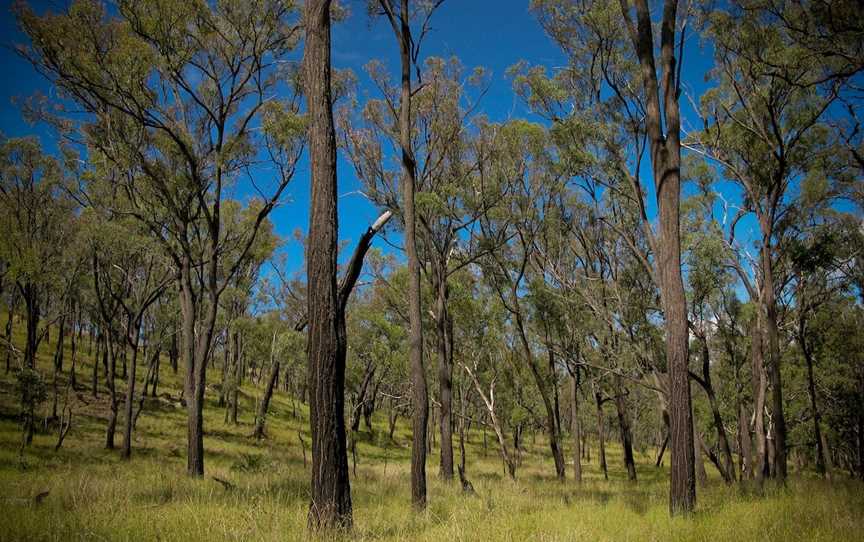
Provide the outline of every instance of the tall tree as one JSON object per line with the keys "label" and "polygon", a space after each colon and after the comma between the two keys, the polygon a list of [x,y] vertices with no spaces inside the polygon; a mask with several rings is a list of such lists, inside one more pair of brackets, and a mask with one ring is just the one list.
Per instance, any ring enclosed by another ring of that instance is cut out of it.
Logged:
{"label": "tall tree", "polygon": [[412,97],[414,93],[411,70],[416,66],[423,38],[428,30],[431,15],[444,1],[439,0],[429,3],[417,2],[414,8],[421,20],[421,30],[416,36],[412,36],[411,22],[412,12],[409,0],[401,0],[398,4],[393,0],[379,0],[378,4],[390,25],[399,48],[401,86],[398,110],[399,141],[403,174],[400,180],[401,184],[405,251],[408,261],[409,289],[408,293],[409,307],[409,351],[414,408],[411,473],[412,502],[416,509],[425,509],[427,497],[425,468],[427,448],[426,443],[429,412],[429,402],[423,353],[423,341],[420,272],[420,264],[418,255],[415,198],[415,191],[418,186],[417,166],[412,139]]}
{"label": "tall tree", "polygon": [[336,141],[333,117],[331,81],[331,0],[308,0],[304,9],[305,38],[303,66],[304,90],[307,101],[311,174],[310,224],[306,250],[308,287],[307,304],[309,327],[307,345],[310,417],[312,437],[312,498],[308,519],[309,529],[350,528],[352,523],[352,509],[345,434],[344,407],[344,390],[346,347],[344,318],[340,318],[339,297],[337,287],[337,198]]}
{"label": "tall tree", "polygon": [[[175,265],[182,317],[180,351],[186,366],[184,393],[187,403],[187,473],[192,476],[204,475],[203,412],[207,366],[215,331],[220,296],[239,268],[261,225],[291,180],[302,146],[303,129],[294,99],[276,100],[271,97],[281,59],[295,46],[299,29],[292,21],[295,6],[282,0],[232,1],[214,3],[168,4],[156,0],[144,2],[119,1],[112,12],[96,0],[77,0],[62,14],[40,16],[24,4],[16,6],[17,19],[31,44],[18,50],[68,98],[91,115],[65,118],[64,128],[78,128],[94,160],[114,164],[121,172],[133,168],[138,172],[121,185],[131,206],[122,210],[144,223]],[[260,153],[272,162],[275,176],[268,191],[261,182],[252,187],[261,201],[252,229],[238,236],[223,231],[222,202],[225,188],[235,183],[259,158]],[[220,256],[232,246],[242,255],[227,266]],[[269,152],[258,153],[264,145]]]}

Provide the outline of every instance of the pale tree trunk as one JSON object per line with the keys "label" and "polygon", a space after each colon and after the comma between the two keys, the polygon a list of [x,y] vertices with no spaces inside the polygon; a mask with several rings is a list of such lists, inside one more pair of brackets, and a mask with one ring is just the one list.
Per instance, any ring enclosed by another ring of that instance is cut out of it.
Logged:
{"label": "pale tree trunk", "polygon": [[463,365],[463,367],[471,379],[477,392],[487,409],[493,429],[499,444],[499,449],[508,474],[510,478],[515,480],[517,464],[517,461],[509,451],[503,431],[502,427],[495,411],[494,379],[490,385],[488,394],[484,393],[483,389],[480,385],[479,381],[474,372],[470,370],[467,366]]}

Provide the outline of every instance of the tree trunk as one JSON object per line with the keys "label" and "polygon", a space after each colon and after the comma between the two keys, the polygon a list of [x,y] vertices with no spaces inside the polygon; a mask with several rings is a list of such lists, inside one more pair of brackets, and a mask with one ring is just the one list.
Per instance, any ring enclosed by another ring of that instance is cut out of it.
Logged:
{"label": "tree trunk", "polygon": [[[555,464],[556,478],[563,481],[565,477],[565,464],[560,442],[558,429],[559,425],[550,391],[548,387],[551,375],[543,375],[536,361],[529,343],[522,319],[521,310],[517,300],[515,304],[515,322],[522,346],[522,350],[542,399],[546,417],[545,427],[552,456]],[[516,287],[514,284],[513,299],[517,299]]]}
{"label": "tree trunk", "polygon": [[239,397],[242,375],[241,339],[239,331],[233,332],[233,356],[234,360],[233,365],[233,374],[229,400],[230,406],[230,415],[231,421],[234,425],[238,424]]}
{"label": "tree trunk", "polygon": [[581,484],[582,480],[582,466],[581,462],[582,452],[582,440],[581,421],[579,417],[578,400],[579,389],[580,385],[579,369],[578,366],[572,374],[572,380],[573,386],[572,390],[573,394],[571,406],[571,430],[573,441],[574,480],[577,484]]}
{"label": "tree trunk", "polygon": [[601,469],[604,475],[604,479],[608,480],[608,472],[605,448],[605,425],[603,409],[603,401],[599,392],[595,392],[595,398],[597,413],[597,426],[599,446],[599,457]]}
{"label": "tree trunk", "polygon": [[779,346],[779,336],[777,320],[777,311],[772,261],[770,252],[771,248],[771,237],[763,235],[763,244],[761,252],[763,278],[761,298],[764,304],[763,308],[765,315],[765,328],[770,360],[769,367],[769,374],[772,391],[772,418],[774,441],[775,475],[780,481],[785,483],[787,472],[786,424],[783,406],[781,374],[781,358]]}
{"label": "tree trunk", "polygon": [[305,35],[303,69],[309,124],[308,130],[311,171],[310,225],[307,246],[307,267],[308,293],[307,301],[308,327],[307,349],[310,426],[312,438],[312,468],[311,501],[307,524],[312,529],[351,528],[352,513],[344,418],[344,390],[346,343],[344,320],[341,316],[337,288],[337,198],[336,143],[332,109],[331,76],[331,25],[329,0],[307,0],[304,7]]}
{"label": "tree trunk", "polygon": [[5,360],[6,373],[10,372],[11,364],[11,359],[12,349],[7,347],[12,343],[12,338],[14,318],[14,312],[15,310],[14,303],[9,303],[7,306],[8,311],[7,320],[5,327],[5,339],[7,346]]}
{"label": "tree trunk", "polygon": [[448,481],[453,478],[452,408],[452,350],[451,323],[447,304],[449,296],[446,273],[446,261],[443,265],[439,264],[435,270],[436,308],[435,330],[438,359],[438,369],[440,412],[440,467],[439,474],[442,479]]}
{"label": "tree trunk", "polygon": [[632,448],[632,437],[629,419],[627,415],[624,391],[620,376],[615,375],[615,402],[618,419],[625,466],[628,474],[628,480],[636,482],[637,476]]}
{"label": "tree trunk", "polygon": [[109,331],[106,336],[105,352],[107,357],[108,371],[107,385],[109,393],[109,415],[106,430],[106,436],[105,445],[106,449],[113,450],[115,447],[115,439],[118,405],[115,382],[116,364],[116,352],[111,337],[111,333]]}
{"label": "tree trunk", "polygon": [[706,393],[711,410],[718,441],[722,455],[722,462],[721,473],[726,483],[732,483],[735,478],[733,462],[731,449],[726,431],[722,421],[718,403],[711,378],[710,369],[710,353],[706,336],[703,335],[699,337],[702,344],[702,379],[697,381]]}
{"label": "tree trunk", "polygon": [[808,391],[813,419],[814,437],[816,448],[816,469],[818,474],[823,477],[826,475],[826,464],[822,437],[820,412],[818,408],[813,367],[813,358],[812,353],[809,349],[804,336],[804,324],[802,320],[799,324],[799,332],[798,340],[804,356],[807,368]]}
{"label": "tree trunk", "polygon": [[269,406],[280,370],[280,362],[274,361],[272,365],[264,395],[259,405],[253,436],[260,441],[264,436],[265,422]]}
{"label": "tree trunk", "polygon": [[399,12],[399,28],[398,33],[401,67],[401,92],[398,124],[403,174],[402,179],[402,206],[404,225],[404,242],[408,265],[408,282],[409,328],[408,338],[410,366],[413,396],[412,453],[411,472],[412,505],[421,511],[426,505],[426,445],[429,410],[427,385],[424,366],[421,300],[420,270],[416,242],[415,208],[416,162],[412,146],[411,105],[412,86],[411,81],[412,52],[413,44],[409,22],[410,13],[407,0],[402,0]]}
{"label": "tree trunk", "polygon": [[763,363],[763,342],[760,322],[762,318],[758,313],[754,318],[751,334],[751,362],[754,403],[754,418],[753,428],[756,445],[756,453],[753,468],[753,474],[756,480],[761,484],[768,473],[766,433],[764,419],[766,387],[765,374]]}
{"label": "tree trunk", "polygon": [[134,325],[135,337],[132,342],[131,347],[132,351],[131,356],[130,368],[128,373],[125,403],[125,431],[123,441],[123,446],[120,458],[128,460],[131,456],[133,424],[133,406],[135,390],[137,366],[138,350],[138,334],[140,327],[140,321]]}
{"label": "tree trunk", "polygon": [[745,408],[743,402],[739,402],[738,409],[738,444],[741,464],[740,475],[741,480],[753,478],[753,457],[750,434],[749,433],[749,426]]}
{"label": "tree trunk", "polygon": [[[660,69],[662,85],[662,102],[654,51],[653,23],[647,1],[635,0],[636,25],[631,18],[629,1],[621,0],[622,13],[640,64],[646,109],[645,121],[650,148],[652,170],[658,210],[659,235],[652,247],[655,253],[654,269],[656,282],[659,288],[666,327],[666,356],[669,378],[670,451],[671,455],[670,482],[670,514],[688,513],[694,509],[696,498],[695,486],[693,429],[689,377],[687,307],[681,269],[680,214],[680,121],[679,96],[675,52],[675,36],[677,16],[677,0],[665,0],[660,28]],[[647,217],[643,213],[643,226],[650,228]],[[635,197],[642,198],[641,188],[637,186]]]}
{"label": "tree trunk", "polygon": [[26,338],[24,354],[24,366],[31,369],[36,369],[36,354],[38,343],[38,327],[40,316],[40,311],[38,295],[34,287],[28,283],[23,288],[23,295],[25,303],[26,331]]}

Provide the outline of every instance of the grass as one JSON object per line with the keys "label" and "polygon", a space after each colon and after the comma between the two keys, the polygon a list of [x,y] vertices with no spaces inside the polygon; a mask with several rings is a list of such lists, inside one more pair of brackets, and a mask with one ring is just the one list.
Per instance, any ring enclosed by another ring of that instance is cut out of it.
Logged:
{"label": "grass", "polygon": [[[20,438],[12,374],[0,377],[0,540],[305,540],[305,523],[309,497],[309,474],[297,432],[301,432],[308,447],[308,410],[299,404],[295,418],[289,396],[276,394],[268,421],[268,438],[259,443],[250,438],[254,403],[261,390],[245,386],[239,426],[223,423],[223,411],[215,405],[216,392],[209,390],[205,417],[205,479],[185,477],[185,409],[164,397],[147,403],[133,439],[132,461],[120,461],[119,452],[102,449],[106,406],[105,390],[96,401],[84,387],[75,393],[73,429],[59,452],[54,452],[55,432],[39,432],[21,462],[18,450]],[[423,514],[411,512],[409,482],[409,427],[400,423],[391,444],[383,417],[375,419],[375,434],[362,433],[358,445],[358,464],[351,480],[355,527],[348,540],[514,540],[732,540],[864,540],[864,485],[843,479],[827,482],[803,475],[793,477],[785,488],[768,485],[761,491],[738,485],[728,487],[715,477],[699,490],[697,511],[689,518],[668,517],[668,470],[654,467],[650,457],[637,454],[639,482],[627,483],[619,450],[613,444],[609,449],[610,481],[603,480],[592,448],[592,461],[585,465],[585,481],[578,488],[571,479],[562,484],[551,478],[552,465],[541,434],[531,443],[514,482],[505,477],[490,433],[486,451],[480,433],[472,433],[468,449],[468,471],[478,495],[464,496],[455,483],[446,484],[437,479],[437,449],[428,457],[429,507]],[[161,393],[178,398],[180,375],[175,377],[165,363]],[[40,350],[39,367],[47,373],[54,343]],[[89,381],[89,359],[84,360],[78,382]],[[225,489],[210,476],[229,481],[234,489]],[[46,491],[50,492],[39,504],[34,497]]]}

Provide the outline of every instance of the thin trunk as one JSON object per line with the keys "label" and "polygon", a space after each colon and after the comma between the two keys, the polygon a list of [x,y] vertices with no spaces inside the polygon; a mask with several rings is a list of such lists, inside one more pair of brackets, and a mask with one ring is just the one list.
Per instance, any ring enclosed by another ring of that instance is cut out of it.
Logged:
{"label": "thin trunk", "polygon": [[582,466],[581,462],[582,452],[582,440],[581,421],[579,417],[578,398],[580,383],[580,374],[578,366],[572,374],[572,381],[573,385],[572,392],[573,394],[571,406],[571,430],[573,441],[574,480],[577,484],[581,484],[582,480]]}
{"label": "thin trunk", "polygon": [[265,423],[267,414],[273,393],[277,382],[280,369],[280,365],[279,361],[273,361],[270,373],[264,395],[259,405],[253,436],[259,440],[263,438],[265,433]]}
{"label": "thin trunk", "polygon": [[440,465],[439,474],[441,478],[448,481],[453,478],[452,410],[452,350],[451,323],[447,305],[449,295],[446,274],[446,261],[443,265],[439,265],[436,271],[435,285],[437,294],[436,301],[436,318],[435,325],[438,360],[438,369],[440,412]]}
{"label": "thin trunk", "polygon": [[109,415],[106,430],[106,436],[105,445],[106,449],[113,450],[115,447],[115,439],[118,405],[115,382],[116,356],[115,348],[111,339],[111,333],[107,332],[106,339],[105,354],[107,358],[108,372],[108,377],[106,381],[109,393]]}
{"label": "thin trunk", "polygon": [[741,461],[740,476],[741,480],[753,478],[753,455],[748,421],[745,408],[743,402],[739,402],[738,409],[738,443]]}
{"label": "thin trunk", "polygon": [[699,337],[702,345],[702,379],[697,381],[706,393],[712,413],[713,422],[716,432],[718,441],[722,455],[722,465],[721,472],[726,483],[731,483],[735,480],[732,453],[727,434],[723,424],[718,402],[713,385],[710,372],[710,353],[706,336],[703,335]]}
{"label": "thin trunk", "polygon": [[604,476],[604,479],[608,480],[608,472],[605,448],[605,423],[603,409],[603,401],[600,393],[595,392],[595,400],[597,412],[597,427],[599,446],[599,454],[600,466]]}
{"label": "thin trunk", "polygon": [[[11,344],[12,340],[15,307],[13,302],[6,306],[8,310],[7,321],[5,327],[5,340],[7,345]],[[6,373],[9,373],[11,366],[11,358],[12,350],[7,347],[5,364],[6,368]]]}
{"label": "thin trunk", "polygon": [[816,469],[818,474],[823,477],[826,475],[826,463],[823,445],[820,411],[818,409],[813,366],[813,356],[806,342],[804,334],[804,323],[802,319],[799,324],[799,329],[798,340],[802,350],[806,363],[807,369],[808,391],[813,420],[814,437],[816,449]]}
{"label": "thin trunk", "polygon": [[704,465],[704,461],[701,454],[700,445],[700,439],[694,424],[693,434],[695,465],[695,473],[697,482],[700,487],[704,487],[707,482],[707,474]]}
{"label": "thin trunk", "polygon": [[420,267],[416,244],[415,205],[416,173],[416,162],[412,146],[411,104],[412,86],[411,82],[412,50],[413,44],[409,22],[410,12],[407,0],[402,0],[397,35],[400,47],[401,81],[401,92],[398,124],[403,174],[401,179],[402,189],[402,208],[404,223],[404,242],[406,255],[408,260],[409,354],[413,396],[413,406],[411,480],[412,503],[416,510],[425,509],[427,496],[425,467],[427,450],[427,431],[429,411],[428,391],[424,367],[420,272]]}
{"label": "thin trunk", "polygon": [[620,376],[616,375],[615,380],[615,402],[620,431],[620,435],[624,457],[624,461],[628,476],[628,481],[636,481],[637,477],[632,447],[632,436],[629,419],[627,415],[624,391]]}
{"label": "thin trunk", "polygon": [[[555,464],[556,478],[563,481],[565,477],[565,464],[558,431],[558,423],[554,405],[549,388],[550,380],[548,376],[541,373],[529,344],[520,309],[516,300],[515,318],[516,326],[522,346],[522,350],[542,399],[546,417],[545,427],[552,456]],[[513,299],[517,299],[514,284]]]}
{"label": "thin trunk", "polygon": [[132,340],[130,345],[132,350],[131,355],[130,369],[127,376],[127,386],[125,402],[125,428],[121,458],[128,460],[131,456],[133,424],[133,407],[135,390],[138,354],[138,335],[140,328],[140,321],[133,324],[135,336]]}

